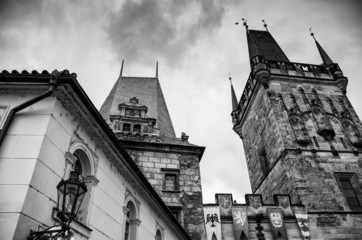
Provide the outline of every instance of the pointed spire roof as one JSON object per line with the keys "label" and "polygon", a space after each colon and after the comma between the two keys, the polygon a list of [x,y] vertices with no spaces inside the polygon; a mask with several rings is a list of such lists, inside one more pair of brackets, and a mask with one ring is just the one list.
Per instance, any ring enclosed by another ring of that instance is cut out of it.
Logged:
{"label": "pointed spire roof", "polygon": [[232,82],[232,78],[230,76],[229,78],[231,86],[231,90],[232,106],[232,111],[235,111],[237,109],[238,105],[237,97],[236,96],[233,86]]}
{"label": "pointed spire roof", "polygon": [[104,119],[108,120],[110,115],[118,115],[119,113],[118,105],[122,103],[128,103],[132,97],[136,97],[139,101],[139,103],[148,107],[147,117],[157,119],[155,127],[160,129],[160,136],[163,142],[168,142],[167,138],[176,139],[176,136],[163,94],[158,78],[138,77],[125,77],[121,75],[113,87],[110,93],[101,107],[100,112]]}
{"label": "pointed spire roof", "polygon": [[253,30],[248,30],[247,33],[247,39],[248,43],[249,55],[250,59],[258,55],[262,55],[267,60],[276,61],[289,62],[289,60],[283,51],[278,44],[274,39],[270,33],[269,31]]}
{"label": "pointed spire roof", "polygon": [[321,46],[314,36],[314,34],[311,30],[310,28],[311,34],[311,35],[313,38],[317,46],[319,52],[323,61],[323,64],[328,66],[329,65],[334,63],[328,55]]}

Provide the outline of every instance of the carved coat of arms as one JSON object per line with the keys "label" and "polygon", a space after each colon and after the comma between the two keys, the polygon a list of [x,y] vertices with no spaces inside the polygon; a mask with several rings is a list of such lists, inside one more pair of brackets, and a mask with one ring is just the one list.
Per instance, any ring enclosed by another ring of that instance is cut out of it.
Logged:
{"label": "carved coat of arms", "polygon": [[270,218],[271,222],[274,227],[279,228],[283,226],[283,222],[281,214],[277,212],[274,212],[270,213]]}
{"label": "carved coat of arms", "polygon": [[251,206],[256,209],[257,209],[262,206],[261,201],[261,197],[259,196],[249,196],[249,200],[250,206]]}
{"label": "carved coat of arms", "polygon": [[224,195],[226,196],[221,196],[219,200],[219,205],[225,209],[229,208],[231,205],[231,196]]}

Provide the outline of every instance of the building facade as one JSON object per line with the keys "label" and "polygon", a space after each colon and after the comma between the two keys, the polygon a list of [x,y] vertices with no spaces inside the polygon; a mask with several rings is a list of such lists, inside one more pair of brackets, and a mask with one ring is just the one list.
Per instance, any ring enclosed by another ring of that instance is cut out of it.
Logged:
{"label": "building facade", "polygon": [[59,223],[57,216],[57,185],[61,179],[67,179],[71,170],[78,170],[88,189],[77,217],[71,224],[71,231],[76,235],[76,239],[115,239],[134,240],[165,239],[190,240],[189,235],[168,208],[105,122],[76,80],[76,75],[65,70],[60,73],[55,71],[51,74],[46,71],[39,73],[35,71],[31,72],[3,71],[0,75],[0,134],[0,239],[5,240],[12,239],[26,240],[31,231],[40,231]]}
{"label": "building facade", "polygon": [[122,76],[123,66],[122,62],[121,74],[100,110],[103,117],[126,150],[176,218],[193,240],[204,239],[205,235],[202,201],[202,192],[200,172],[200,162],[205,148],[189,143],[187,134],[183,133],[177,139],[157,75],[157,68],[155,77],[130,77]]}

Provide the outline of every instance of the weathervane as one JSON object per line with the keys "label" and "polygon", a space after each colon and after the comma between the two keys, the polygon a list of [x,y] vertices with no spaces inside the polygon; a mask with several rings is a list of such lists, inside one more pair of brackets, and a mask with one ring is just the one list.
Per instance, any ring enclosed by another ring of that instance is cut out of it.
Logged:
{"label": "weathervane", "polygon": [[263,24],[264,23],[263,27],[264,26],[267,31],[268,31],[267,25],[265,21],[266,20],[262,20]]}
{"label": "weathervane", "polygon": [[[245,27],[248,32],[248,27],[249,27],[247,23],[247,19],[242,18],[243,24]],[[235,25],[238,25],[239,23],[240,22],[236,22]]]}

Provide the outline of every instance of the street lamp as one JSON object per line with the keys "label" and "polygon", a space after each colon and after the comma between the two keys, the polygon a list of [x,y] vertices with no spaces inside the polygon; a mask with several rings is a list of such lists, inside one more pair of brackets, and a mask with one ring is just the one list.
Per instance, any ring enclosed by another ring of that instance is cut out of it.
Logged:
{"label": "street lamp", "polygon": [[36,232],[32,231],[29,236],[27,240],[40,240],[51,239],[55,240],[66,239],[75,239],[73,234],[70,230],[69,226],[72,220],[76,218],[78,212],[86,192],[87,192],[87,188],[84,182],[80,181],[79,177],[80,173],[76,171],[72,171],[68,180],[61,180],[57,186],[58,196],[58,200],[57,204],[58,212],[57,216],[61,221],[60,225],[56,225],[49,228],[43,231]]}

